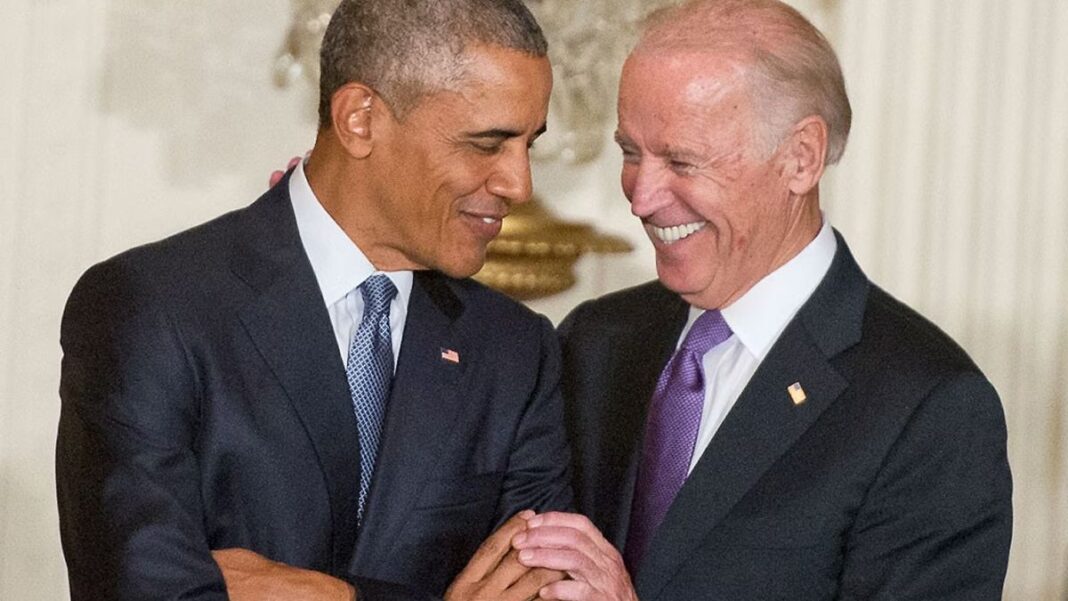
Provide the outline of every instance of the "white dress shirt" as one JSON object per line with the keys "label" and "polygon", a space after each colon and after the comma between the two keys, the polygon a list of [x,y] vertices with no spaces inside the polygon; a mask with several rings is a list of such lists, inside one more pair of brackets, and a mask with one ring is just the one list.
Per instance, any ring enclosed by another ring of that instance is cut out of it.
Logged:
{"label": "white dress shirt", "polygon": [[382,273],[391,279],[398,291],[390,304],[390,323],[395,372],[398,359],[413,281],[412,271],[379,272],[324,208],[313,192],[303,170],[303,164],[297,164],[289,181],[289,191],[301,240],[315,274],[324,302],[329,314],[342,360],[347,365],[350,342],[358,327],[363,315],[364,301],[358,286],[374,273]]}
{"label": "white dress shirt", "polygon": [[[838,243],[825,217],[821,229],[815,238],[795,257],[761,280],[735,302],[720,311],[733,333],[730,338],[707,352],[702,359],[705,388],[705,399],[696,443],[689,470],[693,469],[757,368],[802,305],[807,301],[829,269]],[[705,310],[691,306],[687,322],[677,344],[677,349],[695,321]]]}

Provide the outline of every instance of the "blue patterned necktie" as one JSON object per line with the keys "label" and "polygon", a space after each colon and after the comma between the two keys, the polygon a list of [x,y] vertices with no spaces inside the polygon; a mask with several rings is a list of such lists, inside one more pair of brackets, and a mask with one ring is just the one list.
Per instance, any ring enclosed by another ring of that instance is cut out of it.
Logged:
{"label": "blue patterned necktie", "polygon": [[703,312],[694,323],[683,342],[662,371],[649,407],[624,557],[631,574],[635,574],[643,556],[679,490],[685,482],[694,451],[702,414],[705,394],[702,360],[705,353],[731,336],[731,330],[718,310]]}
{"label": "blue patterned necktie", "polygon": [[346,373],[357,421],[360,450],[360,483],[357,522],[361,521],[375,466],[386,402],[389,395],[393,373],[393,356],[389,312],[390,303],[397,292],[396,288],[386,275],[377,274],[371,276],[359,286],[364,302],[363,317],[350,343]]}

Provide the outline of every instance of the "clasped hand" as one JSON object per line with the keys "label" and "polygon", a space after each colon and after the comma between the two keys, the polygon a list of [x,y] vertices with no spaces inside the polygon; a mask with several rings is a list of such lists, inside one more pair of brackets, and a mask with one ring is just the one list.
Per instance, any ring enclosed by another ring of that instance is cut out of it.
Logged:
{"label": "clasped hand", "polygon": [[[536,517],[533,511],[525,511],[514,516],[483,542],[464,569],[451,584],[445,596],[445,601],[529,601],[536,598],[545,587],[564,578],[564,572],[545,567],[523,565],[518,558],[520,551],[512,547],[513,540],[527,529],[527,520]],[[273,561],[247,549],[214,550],[213,555],[223,575],[229,597],[237,601],[288,601],[311,600],[358,601],[359,593],[348,583],[323,573],[297,568]]]}
{"label": "clasped hand", "polygon": [[522,565],[532,568],[546,568],[565,572],[569,578],[546,585],[538,592],[541,599],[567,601],[637,601],[637,597],[619,552],[584,515],[553,512],[531,517],[527,522],[527,528],[513,537],[513,546]]}

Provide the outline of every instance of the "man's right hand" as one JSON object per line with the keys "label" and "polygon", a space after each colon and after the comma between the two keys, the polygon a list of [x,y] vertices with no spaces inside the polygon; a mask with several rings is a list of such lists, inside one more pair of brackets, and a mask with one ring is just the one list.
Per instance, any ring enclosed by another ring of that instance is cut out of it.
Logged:
{"label": "man's right hand", "polygon": [[445,595],[445,601],[527,601],[537,598],[539,590],[546,585],[560,580],[565,577],[562,572],[539,568],[531,569],[519,563],[516,550],[512,548],[511,539],[527,528],[526,521],[535,515],[533,511],[524,511],[514,516],[483,542],[464,569],[451,584]]}

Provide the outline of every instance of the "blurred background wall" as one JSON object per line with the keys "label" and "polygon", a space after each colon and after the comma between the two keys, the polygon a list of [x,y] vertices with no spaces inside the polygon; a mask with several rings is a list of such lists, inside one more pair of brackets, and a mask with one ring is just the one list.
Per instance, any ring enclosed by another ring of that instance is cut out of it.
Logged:
{"label": "blurred background wall", "polygon": [[[826,176],[823,198],[827,211],[873,279],[930,317],[961,342],[995,383],[1005,402],[1015,483],[1016,528],[1005,598],[1014,601],[1064,601],[1068,573],[1068,374],[1068,5],[1064,0],[795,0],[795,4],[827,33],[841,55],[855,111],[854,131],[844,161]],[[271,68],[291,18],[288,0],[154,2],[143,0],[6,0],[0,12],[0,238],[0,599],[55,600],[66,598],[65,572],[59,546],[53,477],[54,438],[58,411],[59,320],[65,297],[84,268],[123,249],[164,236],[251,201],[265,189],[266,174],[313,144],[313,97],[308,86],[280,90],[272,84]],[[564,294],[530,303],[556,320],[584,298],[655,277],[651,249],[618,190],[619,153],[612,147],[588,165],[537,164],[536,191],[556,213],[628,238],[637,249],[626,256],[586,257],[578,266],[579,284]]]}

